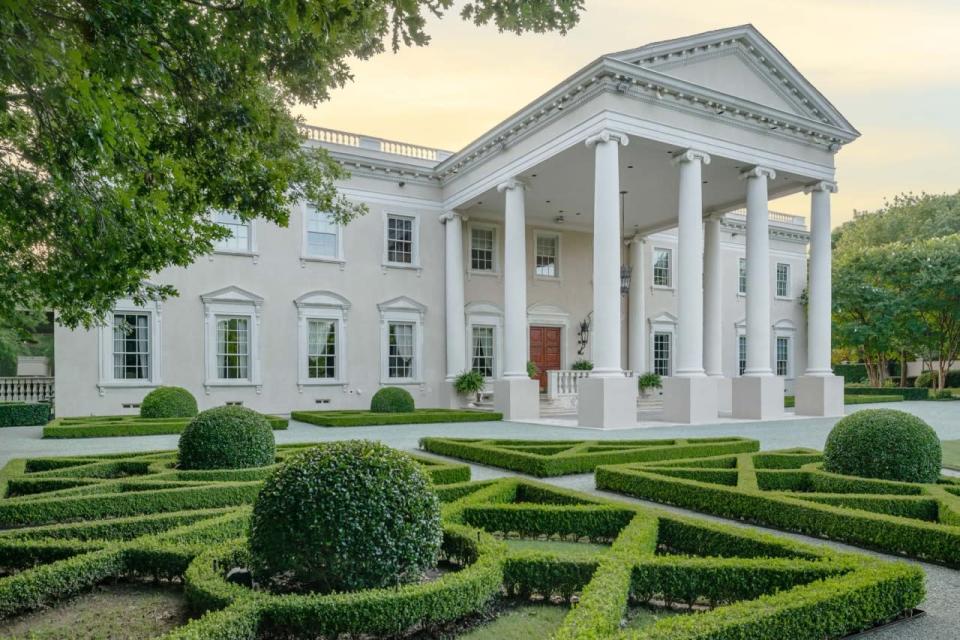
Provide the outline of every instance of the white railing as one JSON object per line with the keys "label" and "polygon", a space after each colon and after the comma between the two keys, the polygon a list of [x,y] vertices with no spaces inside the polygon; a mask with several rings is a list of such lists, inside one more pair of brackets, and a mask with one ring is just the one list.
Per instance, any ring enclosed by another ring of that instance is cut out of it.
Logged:
{"label": "white railing", "polygon": [[310,125],[300,124],[300,131],[305,138],[319,142],[372,150],[391,154],[437,162],[441,161],[452,155],[452,152],[440,149],[411,144],[403,142],[352,133]]}
{"label": "white railing", "polygon": [[[572,396],[576,396],[578,392],[578,384],[579,380],[589,377],[592,371],[586,370],[547,370],[547,395],[549,399],[556,400]],[[634,371],[624,371],[625,377],[634,377]]]}
{"label": "white railing", "polygon": [[34,402],[50,400],[54,397],[54,377],[26,376],[20,377],[0,377],[0,402]]}
{"label": "white railing", "polygon": [[[802,216],[773,211],[769,211],[769,220],[776,223],[787,224],[798,226],[806,226],[806,219]],[[746,209],[739,209],[730,212],[726,215],[729,215],[745,219],[746,217]]]}

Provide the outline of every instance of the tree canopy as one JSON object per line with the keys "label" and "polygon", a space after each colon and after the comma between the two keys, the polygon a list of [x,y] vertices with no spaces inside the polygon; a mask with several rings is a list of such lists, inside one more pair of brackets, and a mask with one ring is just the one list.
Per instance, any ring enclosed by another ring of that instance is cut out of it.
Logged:
{"label": "tree canopy", "polygon": [[[291,105],[317,103],[351,79],[348,59],[366,59],[393,47],[427,44],[426,16],[441,16],[453,6],[453,0],[183,0],[12,0],[0,4],[0,320],[11,322],[19,309],[55,309],[61,324],[91,326],[121,297],[139,301],[175,294],[169,286],[148,283],[151,276],[167,266],[187,266],[226,233],[210,218],[210,211],[227,210],[245,220],[257,217],[285,226],[291,204],[306,198],[345,222],[364,211],[338,195],[334,183],[346,174],[323,150],[303,148]],[[567,30],[577,23],[583,0],[471,0],[462,7],[461,18],[511,32]]]}

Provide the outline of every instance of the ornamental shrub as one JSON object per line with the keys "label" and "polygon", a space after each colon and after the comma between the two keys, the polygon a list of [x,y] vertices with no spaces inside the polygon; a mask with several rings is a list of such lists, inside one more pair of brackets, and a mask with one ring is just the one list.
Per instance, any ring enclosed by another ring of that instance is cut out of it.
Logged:
{"label": "ornamental shrub", "polygon": [[477,393],[483,389],[486,383],[485,379],[481,373],[475,370],[469,370],[461,373],[453,380],[453,386],[456,392],[462,394],[473,394]]}
{"label": "ornamental shrub", "polygon": [[180,436],[179,445],[179,465],[181,469],[233,469],[263,466],[273,464],[275,460],[275,442],[270,423],[264,416],[252,410],[237,406],[221,406],[201,412],[189,423]]}
{"label": "ornamental shrub", "polygon": [[172,386],[163,386],[150,391],[142,402],[140,409],[140,416],[144,418],[180,418],[197,416],[198,408],[196,400],[192,394],[184,388]]}
{"label": "ornamental shrub", "polygon": [[253,571],[259,580],[276,587],[291,583],[298,588],[325,592],[387,587],[419,580],[425,570],[435,565],[443,537],[440,518],[440,503],[422,467],[409,456],[373,441],[356,440],[334,442],[304,451],[283,464],[266,481],[254,505],[249,540]]}
{"label": "ornamental shrub", "polygon": [[642,374],[638,378],[638,387],[641,392],[646,390],[655,388],[658,389],[662,387],[662,379],[660,375],[652,372]]}
{"label": "ornamental shrub", "polygon": [[932,483],[937,481],[940,471],[942,454],[940,441],[933,429],[921,419],[909,413],[886,408],[859,411],[838,421],[828,437],[824,450],[824,468],[828,471],[840,474],[909,482]]}
{"label": "ornamental shrub", "polygon": [[932,371],[924,371],[914,380],[914,386],[918,388],[930,388],[934,386],[936,382],[936,378],[934,376]]}
{"label": "ornamental shrub", "polygon": [[591,370],[595,367],[592,361],[584,359],[579,359],[572,364],[571,367],[572,370]]}
{"label": "ornamental shrub", "polygon": [[371,401],[370,411],[377,413],[407,413],[415,411],[414,399],[410,393],[404,389],[397,387],[384,387],[375,393]]}

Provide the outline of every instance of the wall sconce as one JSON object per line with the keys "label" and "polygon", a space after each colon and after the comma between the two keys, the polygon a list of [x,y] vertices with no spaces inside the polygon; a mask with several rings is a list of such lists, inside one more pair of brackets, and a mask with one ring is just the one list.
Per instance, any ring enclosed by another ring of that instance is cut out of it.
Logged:
{"label": "wall sconce", "polygon": [[579,322],[578,335],[578,355],[583,355],[588,342],[591,323],[590,321],[592,314],[592,310],[583,321]]}

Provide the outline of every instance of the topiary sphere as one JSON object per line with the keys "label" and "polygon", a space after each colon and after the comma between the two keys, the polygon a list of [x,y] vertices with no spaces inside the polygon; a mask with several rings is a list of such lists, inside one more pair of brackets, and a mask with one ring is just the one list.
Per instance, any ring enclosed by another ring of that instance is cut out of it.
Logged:
{"label": "topiary sphere", "polygon": [[417,581],[425,571],[436,563],[442,539],[439,501],[422,467],[405,454],[375,442],[358,440],[329,443],[300,453],[282,465],[266,481],[254,505],[249,540],[254,575],[264,583],[293,582],[300,588],[324,592],[386,587]]}
{"label": "topiary sphere", "polygon": [[140,416],[144,418],[180,418],[197,416],[198,408],[196,400],[192,394],[182,387],[168,386],[162,386],[153,390],[143,399],[140,409]]}
{"label": "topiary sphere", "polygon": [[829,435],[824,450],[824,468],[828,471],[841,474],[900,481],[926,483],[936,482],[940,472],[942,454],[940,441],[933,429],[921,419],[903,411],[884,409],[872,409],[859,411],[838,421]]}
{"label": "topiary sphere", "polygon": [[264,416],[252,410],[238,406],[223,406],[203,411],[192,420],[181,434],[179,442],[179,466],[183,469],[231,469],[263,466],[273,464],[275,460],[275,443],[271,425]]}
{"label": "topiary sphere", "polygon": [[376,392],[372,398],[371,403],[371,411],[378,413],[409,413],[415,410],[414,400],[411,394],[404,389],[397,387],[385,387]]}

